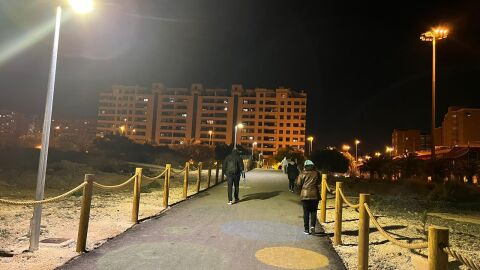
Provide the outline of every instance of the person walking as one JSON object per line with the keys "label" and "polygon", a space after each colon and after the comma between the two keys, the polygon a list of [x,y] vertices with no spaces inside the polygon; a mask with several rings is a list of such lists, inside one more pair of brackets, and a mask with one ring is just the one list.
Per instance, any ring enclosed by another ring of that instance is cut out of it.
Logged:
{"label": "person walking", "polygon": [[[233,149],[231,153],[225,159],[222,164],[222,173],[227,177],[228,203],[230,205],[239,201],[239,186],[240,178],[244,170],[244,166],[242,158],[241,158],[237,149]],[[235,189],[234,192],[234,197],[235,201],[232,200],[232,189],[233,185]]]}
{"label": "person walking", "polygon": [[287,168],[287,172],[289,183],[289,190],[290,192],[294,192],[295,180],[298,177],[299,173],[298,167],[297,163],[292,160],[293,161],[290,161]]}
{"label": "person walking", "polygon": [[287,167],[289,163],[289,162],[285,156],[281,162],[282,169],[285,174],[287,174]]}
{"label": "person walking", "polygon": [[320,199],[321,181],[320,173],[315,169],[314,163],[310,160],[306,160],[304,163],[304,169],[298,177],[296,185],[301,189],[300,198],[302,202],[304,214],[304,234],[314,234],[317,220],[317,212],[318,204]]}

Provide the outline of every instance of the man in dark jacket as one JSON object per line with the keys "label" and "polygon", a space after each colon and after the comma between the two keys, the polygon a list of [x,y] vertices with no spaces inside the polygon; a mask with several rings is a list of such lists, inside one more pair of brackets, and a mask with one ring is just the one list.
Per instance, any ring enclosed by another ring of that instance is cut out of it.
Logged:
{"label": "man in dark jacket", "polygon": [[301,189],[300,198],[302,202],[303,206],[304,214],[304,222],[305,234],[315,234],[315,227],[317,219],[317,212],[318,204],[320,199],[321,181],[320,173],[316,170],[313,162],[307,159],[304,164],[304,169],[297,179],[297,186]]}
{"label": "man in dark jacket", "polygon": [[[227,177],[228,193],[228,200],[229,200],[228,204],[230,205],[239,201],[239,184],[241,175],[244,170],[244,165],[242,160],[237,149],[233,149],[231,154],[227,156],[223,162],[222,167],[222,173]],[[232,201],[232,186],[236,187],[235,188],[234,193],[235,202]]]}
{"label": "man in dark jacket", "polygon": [[289,190],[290,192],[294,192],[295,179],[298,177],[299,173],[297,163],[292,160],[292,161],[289,162],[287,169],[287,174],[289,182]]}

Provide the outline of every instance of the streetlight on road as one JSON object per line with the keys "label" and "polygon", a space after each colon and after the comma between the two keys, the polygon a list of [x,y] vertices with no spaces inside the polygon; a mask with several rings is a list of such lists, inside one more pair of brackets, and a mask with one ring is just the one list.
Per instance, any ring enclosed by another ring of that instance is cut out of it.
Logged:
{"label": "streetlight on road", "polygon": [[213,131],[211,130],[208,131],[209,137],[209,145],[211,145],[212,141],[212,139]]}
{"label": "streetlight on road", "polygon": [[426,32],[421,34],[420,39],[426,42],[432,42],[432,96],[431,129],[431,157],[432,161],[435,160],[435,146],[434,133],[436,124],[435,115],[435,97],[436,93],[435,92],[436,70],[436,63],[435,65],[436,57],[436,41],[438,40],[445,39],[448,35],[449,30],[445,28],[441,27],[437,27],[430,30]]}
{"label": "streetlight on road", "polygon": [[[56,9],[56,15],[54,36],[49,75],[47,94],[44,117],[42,132],[42,138],[39,164],[37,178],[36,194],[35,199],[41,201],[44,197],[44,191],[49,144],[52,112],[56,70],[58,48],[62,11],[62,7],[58,6]],[[42,208],[42,204],[35,205],[30,231],[31,230],[29,251],[33,251],[38,249],[39,242]],[[93,10],[93,0],[69,0],[69,4],[75,12],[82,13],[87,13]]]}
{"label": "streetlight on road", "polygon": [[385,150],[387,154],[389,154],[391,158],[392,154],[392,153],[394,149],[395,148],[388,146],[386,146],[386,150]]}
{"label": "streetlight on road", "polygon": [[349,145],[345,144],[342,146],[342,149],[343,151],[348,152],[349,151],[351,147]]}
{"label": "streetlight on road", "polygon": [[313,144],[314,137],[313,136],[309,136],[307,139],[309,142],[309,155],[310,155],[312,154]]}
{"label": "streetlight on road", "polygon": [[356,139],[355,140],[355,161],[358,161],[358,144],[360,144],[360,140]]}
{"label": "streetlight on road", "polygon": [[240,128],[240,129],[244,127],[245,126],[241,123],[240,123],[236,125],[235,128],[234,145],[234,149],[237,149],[237,136],[238,128]]}
{"label": "streetlight on road", "polygon": [[252,160],[253,162],[254,149],[257,144],[257,142],[253,142],[252,145]]}

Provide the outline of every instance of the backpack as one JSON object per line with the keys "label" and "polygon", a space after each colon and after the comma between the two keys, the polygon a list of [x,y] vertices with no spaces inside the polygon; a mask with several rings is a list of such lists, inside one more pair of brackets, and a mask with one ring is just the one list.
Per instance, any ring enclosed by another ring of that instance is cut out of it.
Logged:
{"label": "backpack", "polygon": [[226,166],[226,173],[230,175],[236,175],[240,173],[240,170],[238,165],[235,159],[231,158],[230,157],[227,161]]}

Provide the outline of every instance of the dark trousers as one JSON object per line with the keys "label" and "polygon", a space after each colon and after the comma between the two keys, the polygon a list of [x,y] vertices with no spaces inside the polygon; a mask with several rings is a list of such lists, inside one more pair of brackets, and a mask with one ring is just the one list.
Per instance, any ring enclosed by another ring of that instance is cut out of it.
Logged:
{"label": "dark trousers", "polygon": [[228,200],[231,201],[232,201],[232,187],[234,186],[235,188],[234,193],[234,197],[237,202],[239,199],[239,189],[240,175],[227,175],[228,196]]}
{"label": "dark trousers", "polygon": [[304,226],[305,230],[309,230],[310,227],[315,227],[317,219],[317,211],[319,200],[302,200],[303,207],[304,213]]}
{"label": "dark trousers", "polygon": [[289,177],[289,190],[294,190],[295,182],[295,178],[291,179]]}

